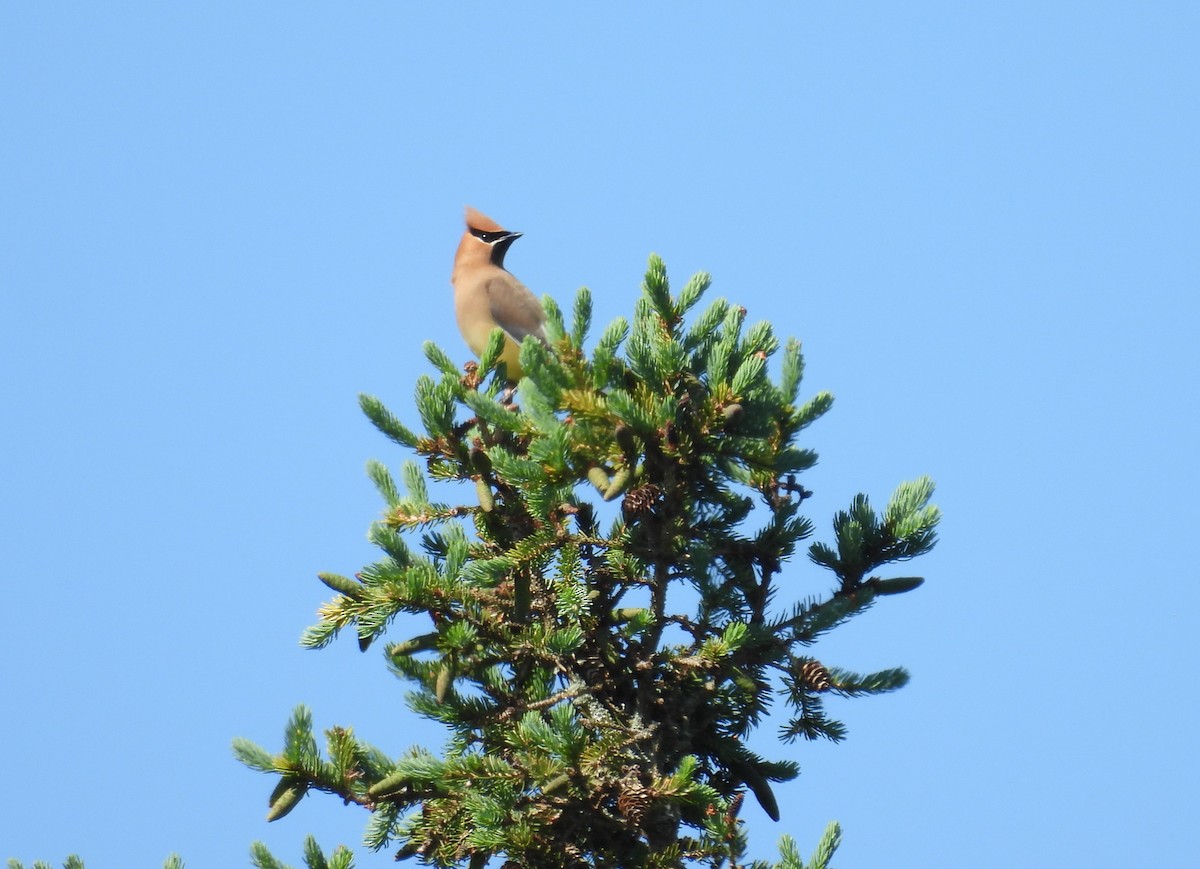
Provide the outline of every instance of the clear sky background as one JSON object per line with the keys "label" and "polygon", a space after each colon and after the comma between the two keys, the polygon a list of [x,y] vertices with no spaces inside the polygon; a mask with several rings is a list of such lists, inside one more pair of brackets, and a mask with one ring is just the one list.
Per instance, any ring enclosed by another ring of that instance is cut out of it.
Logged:
{"label": "clear sky background", "polygon": [[[597,327],[631,311],[648,253],[663,254],[677,287],[698,269],[714,274],[714,290],[805,342],[806,392],[834,391],[835,409],[805,435],[822,462],[804,478],[820,533],[858,490],[882,503],[898,481],[931,473],[945,517],[938,549],[911,567],[929,580],[919,592],[882,602],[815,650],[826,663],[864,670],[904,664],[913,682],[895,695],[831,704],[851,732],[843,745],[779,745],[775,755],[800,761],[802,777],[779,788],[781,823],[748,807],[756,856],[771,856],[780,833],[796,835],[806,855],[829,819],[846,828],[838,867],[1195,866],[1197,754],[1197,398],[1200,261],[1200,6],[1192,2],[662,4],[114,3],[4,3],[0,9],[0,516],[4,568],[0,646],[0,858],[59,860],[78,851],[91,869],[155,867],[174,850],[194,869],[246,865],[255,838],[298,866],[304,834],[357,846],[367,813],[317,794],[276,825],[263,821],[272,781],[235,763],[229,741],[243,735],[276,750],[292,706],[309,703],[320,728],[343,724],[394,754],[442,736],[408,712],[378,650],[362,656],[351,637],[322,653],[300,650],[297,637],[331,593],[314,579],[318,569],[348,573],[375,557],[364,536],[382,506],[361,468],[373,456],[397,467],[406,456],[360,417],[356,393],[377,393],[408,421],[425,338],[469,359],[454,325],[448,277],[466,203],[523,232],[507,263],[525,283],[567,305],[581,284],[594,290]],[[827,589],[828,576],[799,556],[784,573],[794,599]],[[393,866],[391,854],[359,851],[358,866]]]}

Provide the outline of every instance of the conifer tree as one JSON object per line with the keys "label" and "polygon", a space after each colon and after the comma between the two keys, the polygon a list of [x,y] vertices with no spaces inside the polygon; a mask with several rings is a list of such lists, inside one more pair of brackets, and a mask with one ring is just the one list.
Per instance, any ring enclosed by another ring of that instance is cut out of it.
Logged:
{"label": "conifer tree", "polygon": [[[171,854],[163,863],[163,869],[184,869],[184,864],[178,855]],[[85,869],[82,859],[75,855],[70,855],[64,860],[63,869]],[[7,869],[25,869],[24,863],[14,858],[9,858],[6,863]],[[38,860],[30,864],[30,869],[53,869],[52,864]]]}
{"label": "conifer tree", "polygon": [[[846,728],[826,713],[825,698],[872,695],[901,688],[908,676],[900,667],[862,674],[825,663],[813,654],[816,640],[885,597],[917,588],[920,577],[884,575],[881,570],[930,550],[939,518],[928,477],[900,485],[880,512],[861,494],[833,518],[832,540],[808,546],[809,561],[828,571],[828,593],[800,596],[794,589],[815,586],[793,557],[815,527],[801,512],[808,492],[798,479],[818,458],[798,437],[832,405],[825,391],[800,401],[803,356],[798,341],[781,344],[766,321],[745,327],[746,310],[719,298],[688,320],[711,281],[700,273],[672,296],[662,261],[652,256],[632,322],[619,318],[585,351],[592,311],[589,292],[577,293],[569,327],[554,302],[545,300],[551,346],[527,338],[519,356],[526,375],[515,390],[506,381],[498,329],[479,363],[460,369],[432,342],[424,348],[439,377],[420,376],[415,395],[423,433],[410,429],[373,397],[361,396],[362,410],[382,433],[421,460],[403,463],[398,479],[379,461],[367,468],[387,507],[369,533],[383,556],[351,577],[325,572],[319,578],[335,593],[302,641],[317,650],[351,630],[363,651],[381,644],[388,667],[406,683],[411,710],[445,726],[449,740],[439,753],[417,745],[396,754],[366,744],[348,726],[328,729],[320,752],[307,708],[295,709],[277,755],[239,738],[234,752],[248,766],[277,776],[267,819],[281,819],[310,791],[326,792],[369,811],[365,844],[434,866],[483,867],[496,857],[508,868],[763,866],[746,858],[747,836],[738,812],[747,793],[776,821],[780,816],[774,785],[797,776],[796,763],[759,756],[744,741],[779,696],[789,707],[781,738],[842,740]],[[841,835],[834,823],[807,864],[784,836],[780,868],[825,867]],[[310,867],[353,865],[345,848],[327,858],[310,838],[304,858]],[[459,483],[454,504],[432,499],[429,480]],[[255,866],[280,867],[262,845],[254,846]],[[767,374],[771,357],[780,360],[777,381]]]}

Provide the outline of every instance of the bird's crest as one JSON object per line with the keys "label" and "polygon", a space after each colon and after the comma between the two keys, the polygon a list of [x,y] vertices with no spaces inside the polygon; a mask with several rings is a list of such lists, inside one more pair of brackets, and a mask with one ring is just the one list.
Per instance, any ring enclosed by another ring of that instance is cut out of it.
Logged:
{"label": "bird's crest", "polygon": [[471,207],[467,206],[465,210],[466,225],[471,229],[486,232],[504,232],[503,228],[494,220]]}

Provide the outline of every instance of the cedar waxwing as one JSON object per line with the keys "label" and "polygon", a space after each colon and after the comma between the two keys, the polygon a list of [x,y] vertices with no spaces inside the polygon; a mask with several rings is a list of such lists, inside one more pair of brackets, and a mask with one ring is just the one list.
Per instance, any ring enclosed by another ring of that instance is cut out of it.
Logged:
{"label": "cedar waxwing", "polygon": [[457,323],[470,349],[478,356],[483,352],[493,329],[499,326],[507,336],[501,359],[507,366],[508,379],[518,381],[523,373],[518,360],[520,344],[527,335],[534,335],[546,344],[545,315],[539,299],[502,266],[508,247],[523,233],[506,231],[494,220],[467,206],[465,232],[456,253],[451,280],[454,289]]}

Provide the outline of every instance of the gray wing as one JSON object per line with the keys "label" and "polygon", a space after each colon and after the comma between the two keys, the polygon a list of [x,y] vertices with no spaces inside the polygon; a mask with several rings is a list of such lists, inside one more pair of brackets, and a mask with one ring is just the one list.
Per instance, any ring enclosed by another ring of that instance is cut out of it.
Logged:
{"label": "gray wing", "polygon": [[527,335],[533,335],[543,342],[548,343],[544,330],[545,314],[539,301],[532,292],[510,275],[505,274],[489,279],[485,287],[492,317],[519,345]]}

